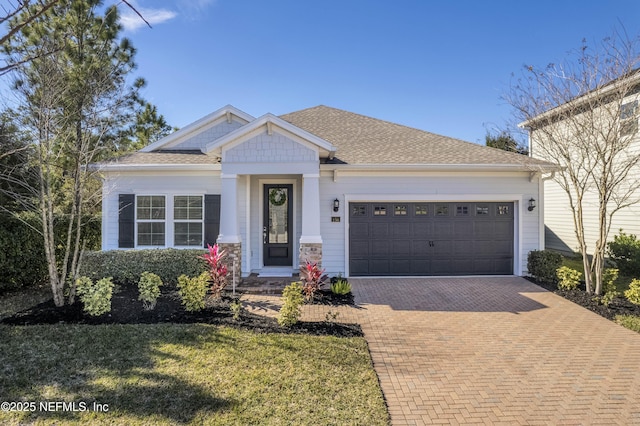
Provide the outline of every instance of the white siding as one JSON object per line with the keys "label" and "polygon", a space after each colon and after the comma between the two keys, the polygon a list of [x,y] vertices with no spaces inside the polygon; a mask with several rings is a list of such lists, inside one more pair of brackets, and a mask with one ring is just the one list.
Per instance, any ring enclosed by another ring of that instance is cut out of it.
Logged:
{"label": "white siding", "polygon": [[103,227],[102,250],[118,249],[118,224],[119,194],[154,195],[161,195],[170,196],[177,195],[220,194],[220,182],[219,173],[209,172],[193,173],[189,174],[171,173],[166,172],[160,175],[156,174],[132,172],[128,173],[112,174],[105,178],[103,185]]}
{"label": "white siding", "polygon": [[282,163],[317,162],[317,151],[309,148],[281,134],[274,132],[271,136],[266,133],[259,134],[225,151],[223,158],[224,163]]}
{"label": "white siding", "polygon": [[[321,231],[323,239],[323,266],[329,274],[345,273],[347,259],[346,246],[348,231],[348,202],[356,200],[365,201],[375,201],[379,200],[400,201],[512,201],[516,203],[514,256],[515,272],[526,274],[527,256],[530,250],[540,249],[539,208],[529,212],[526,207],[526,200],[537,197],[539,179],[530,182],[528,173],[493,175],[483,174],[471,175],[449,174],[386,176],[380,173],[376,176],[339,176],[335,183],[332,174],[323,173],[320,183]],[[334,198],[340,199],[340,211],[334,214],[332,207]],[[331,216],[340,216],[340,222],[331,222]]]}

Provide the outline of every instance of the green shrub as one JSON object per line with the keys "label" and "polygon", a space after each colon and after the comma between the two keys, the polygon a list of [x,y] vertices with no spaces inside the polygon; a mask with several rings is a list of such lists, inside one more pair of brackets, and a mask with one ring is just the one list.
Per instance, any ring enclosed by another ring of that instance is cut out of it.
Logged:
{"label": "green shrub", "polygon": [[48,279],[48,273],[44,250],[43,238],[36,230],[13,216],[5,215],[0,215],[0,254],[0,294],[25,287],[42,284]]}
{"label": "green shrub", "polygon": [[105,276],[111,276],[116,283],[127,285],[136,285],[143,272],[150,271],[158,275],[165,285],[176,286],[179,275],[197,276],[207,269],[205,261],[200,256],[206,252],[202,249],[148,249],[146,250],[116,250],[97,252],[86,252],[82,260],[80,274],[94,279]]}
{"label": "green shrub", "polygon": [[640,279],[633,279],[629,285],[629,289],[624,292],[625,297],[633,304],[640,305]]}
{"label": "green shrub", "polygon": [[624,327],[637,332],[640,333],[640,317],[632,315],[617,315],[615,318],[615,322],[623,326]]}
{"label": "green shrub", "polygon": [[239,298],[234,298],[230,305],[230,308],[233,314],[233,318],[234,320],[238,320],[240,319],[240,315],[242,311],[242,304]]}
{"label": "green shrub", "polygon": [[143,272],[138,283],[139,295],[138,300],[142,301],[145,310],[151,310],[155,308],[157,300],[160,295],[160,288],[163,284],[161,278],[156,274],[149,272]]}
{"label": "green shrub", "polygon": [[616,293],[617,288],[615,283],[618,277],[619,269],[611,268],[607,268],[603,270],[602,280],[603,290],[604,293]]}
{"label": "green shrub", "polygon": [[620,293],[616,291],[607,291],[600,299],[600,303],[608,307],[611,302],[612,302],[614,298],[619,297]]}
{"label": "green shrub", "polygon": [[527,267],[530,275],[534,277],[537,281],[550,284],[553,284],[557,282],[557,278],[556,273],[557,269],[561,267],[562,263],[562,257],[559,253],[547,250],[535,250],[530,252],[529,251]]}
{"label": "green shrub", "polygon": [[301,311],[301,307],[304,303],[303,288],[301,282],[292,282],[291,284],[284,288],[282,298],[283,304],[280,310],[277,320],[280,325],[284,327],[289,327],[297,323],[302,313]]}
{"label": "green shrub", "polygon": [[620,234],[615,236],[613,241],[607,244],[608,253],[611,260],[613,260],[622,274],[626,276],[640,276],[640,242],[634,234],[626,234],[620,229]]}
{"label": "green shrub", "polygon": [[332,293],[334,294],[341,295],[345,295],[350,293],[352,288],[350,283],[347,281],[343,279],[339,279],[339,280],[331,284],[330,288]]}
{"label": "green shrub", "polygon": [[111,311],[111,301],[114,285],[111,278],[103,278],[94,283],[91,279],[85,276],[82,276],[76,280],[76,290],[84,306],[84,311],[93,316],[98,316]]}
{"label": "green shrub", "polygon": [[579,283],[582,273],[578,271],[565,266],[562,266],[556,270],[556,275],[558,279],[558,288],[564,290],[572,290],[576,289]]}
{"label": "green shrub", "polygon": [[209,274],[205,271],[198,276],[191,278],[185,275],[178,276],[178,283],[179,293],[186,310],[190,312],[202,310],[205,306],[205,299],[209,284]]}

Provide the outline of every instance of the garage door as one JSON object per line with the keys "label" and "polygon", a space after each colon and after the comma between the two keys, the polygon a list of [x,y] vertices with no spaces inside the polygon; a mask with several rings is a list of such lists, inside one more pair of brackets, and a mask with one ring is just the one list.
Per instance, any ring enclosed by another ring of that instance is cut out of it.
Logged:
{"label": "garage door", "polygon": [[419,275],[452,275],[513,274],[514,216],[514,203],[395,203],[378,202],[374,203],[349,203],[349,248],[350,276]]}

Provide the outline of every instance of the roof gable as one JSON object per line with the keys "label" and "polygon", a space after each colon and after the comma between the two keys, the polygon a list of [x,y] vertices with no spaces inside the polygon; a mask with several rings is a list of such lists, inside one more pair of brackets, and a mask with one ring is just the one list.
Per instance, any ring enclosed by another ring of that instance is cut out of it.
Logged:
{"label": "roof gable", "polygon": [[[254,120],[254,117],[230,105],[227,105],[171,134],[141,149],[140,152],[149,152],[166,149],[179,149],[181,144],[198,135],[216,127],[225,122],[229,124],[235,122],[242,126]],[[192,149],[195,147],[188,147]]]}
{"label": "roof gable", "polygon": [[264,132],[271,136],[275,132],[280,133],[284,136],[300,144],[318,151],[321,156],[332,158],[336,148],[331,143],[272,114],[265,114],[242,127],[206,145],[204,152],[211,154],[218,153],[231,149],[240,144]]}

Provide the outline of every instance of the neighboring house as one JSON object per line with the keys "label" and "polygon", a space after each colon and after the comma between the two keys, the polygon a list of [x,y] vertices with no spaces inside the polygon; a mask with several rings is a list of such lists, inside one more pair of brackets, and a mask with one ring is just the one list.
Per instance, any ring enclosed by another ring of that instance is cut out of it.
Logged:
{"label": "neighboring house", "polygon": [[349,276],[426,276],[430,275],[525,274],[528,251],[541,248],[543,238],[540,208],[530,209],[530,201],[541,197],[541,176],[558,168],[551,163],[324,106],[315,107],[280,116],[268,114],[255,118],[229,105],[134,153],[99,165],[103,174],[103,250],[175,247],[201,247],[217,242],[237,258],[242,273],[290,273],[306,260],[321,262],[327,273]]}
{"label": "neighboring house", "polygon": [[[586,129],[584,132],[608,134],[610,129],[620,128],[618,138],[630,138],[630,155],[640,155],[640,138],[638,132],[638,101],[640,97],[640,74],[636,72],[629,77],[613,81],[602,89],[602,93],[591,92],[570,102],[575,104],[570,108],[579,109],[575,106],[584,101],[587,105],[602,105],[598,98],[606,95],[609,88],[615,89],[617,83],[624,84],[624,88],[629,91],[629,95],[624,97],[613,96],[614,101],[601,107],[601,112],[595,110],[591,118],[597,123],[602,122],[607,124],[600,129]],[[576,235],[572,212],[566,191],[553,179],[545,179],[544,184],[544,200],[545,248],[566,252],[580,252]],[[583,217],[586,243],[589,250],[593,250],[598,237],[599,228],[598,215],[599,202],[596,188],[593,185],[585,195],[583,202],[584,213]],[[640,236],[640,204],[635,204],[616,212],[612,221],[609,241],[623,229],[625,233]],[[537,120],[547,120],[555,114],[566,114],[565,105],[555,108],[520,124],[529,130],[529,139],[530,155],[541,160],[546,158],[539,148],[539,140],[545,133],[534,126]],[[640,177],[640,167],[636,167],[628,174],[628,182],[636,185]],[[631,199],[640,200],[640,190]]]}

